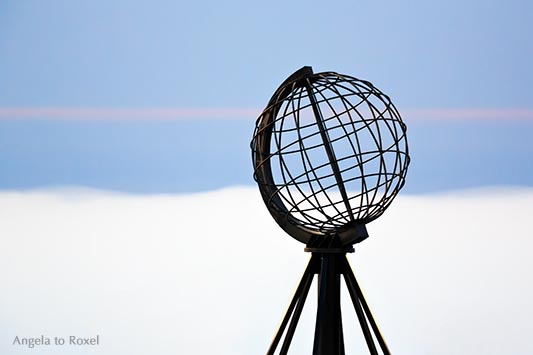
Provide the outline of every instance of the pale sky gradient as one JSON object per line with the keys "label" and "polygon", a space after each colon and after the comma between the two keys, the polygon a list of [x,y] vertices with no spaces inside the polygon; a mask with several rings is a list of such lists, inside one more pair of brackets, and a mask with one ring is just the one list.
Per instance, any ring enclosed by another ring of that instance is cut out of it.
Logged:
{"label": "pale sky gradient", "polygon": [[466,108],[533,109],[531,85],[533,79],[530,60],[533,56],[533,25],[530,19],[533,3],[527,0],[496,1],[460,0],[429,2],[423,0],[370,2],[366,1],[275,1],[252,3],[243,0],[182,2],[177,1],[83,0],[17,1],[7,0],[0,5],[0,107],[197,107],[201,108],[232,107],[262,107],[280,82],[291,73],[305,65],[312,65],[315,71],[335,71],[368,80],[393,98],[400,108]]}
{"label": "pale sky gradient", "polygon": [[374,2],[272,1],[254,4],[243,0],[190,2],[169,1],[7,0],[0,7],[0,190],[27,189],[72,185],[133,192],[154,193],[204,191],[233,185],[252,185],[249,146],[255,120],[279,84],[290,74],[305,65],[312,65],[315,71],[335,71],[368,80],[392,98],[407,123],[413,161],[405,190],[418,193],[488,185],[533,185],[533,149],[531,137],[533,130],[533,72],[530,61],[533,56],[533,2],[524,0],[495,1],[386,1]]}

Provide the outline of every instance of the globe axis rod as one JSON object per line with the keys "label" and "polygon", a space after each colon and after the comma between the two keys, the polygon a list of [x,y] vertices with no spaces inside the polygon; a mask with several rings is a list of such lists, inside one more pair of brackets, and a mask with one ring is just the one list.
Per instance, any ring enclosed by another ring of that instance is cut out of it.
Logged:
{"label": "globe axis rod", "polygon": [[306,80],[306,87],[313,111],[328,158],[330,164],[339,190],[351,221],[354,221],[354,217],[341,173],[334,151],[331,145],[331,141],[327,132],[319,105],[313,92],[313,90],[308,80]]}

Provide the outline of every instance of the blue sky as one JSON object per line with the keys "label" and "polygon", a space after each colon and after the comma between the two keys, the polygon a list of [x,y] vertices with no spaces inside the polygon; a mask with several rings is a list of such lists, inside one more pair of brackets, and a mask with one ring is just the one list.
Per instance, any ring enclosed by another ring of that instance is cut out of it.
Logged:
{"label": "blue sky", "polygon": [[[530,136],[533,131],[533,72],[529,66],[533,54],[532,25],[529,19],[533,6],[529,1],[365,2],[267,2],[83,1],[3,1],[0,11],[0,189],[24,189],[77,185],[123,191],[153,193],[202,191],[238,184],[252,184],[248,143],[252,134],[254,120],[279,84],[295,69],[311,64],[316,72],[332,70],[369,80],[392,98],[407,122],[413,161],[405,190],[417,193],[489,185],[533,185],[533,149]],[[157,115],[163,110],[171,110],[169,115]]]}

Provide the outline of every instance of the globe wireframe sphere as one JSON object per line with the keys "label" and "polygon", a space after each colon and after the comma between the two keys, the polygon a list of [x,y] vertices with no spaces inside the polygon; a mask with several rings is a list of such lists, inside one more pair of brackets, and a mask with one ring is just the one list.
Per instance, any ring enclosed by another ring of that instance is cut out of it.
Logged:
{"label": "globe wireframe sphere", "polygon": [[338,240],[342,246],[359,242],[367,237],[365,225],[382,215],[404,184],[409,161],[406,127],[397,110],[388,97],[370,83],[350,76],[329,72],[313,74],[311,67],[304,67],[288,78],[278,89],[256,122],[256,127],[251,144],[254,176],[266,205],[275,220],[285,231],[298,240],[309,245],[321,240]]}

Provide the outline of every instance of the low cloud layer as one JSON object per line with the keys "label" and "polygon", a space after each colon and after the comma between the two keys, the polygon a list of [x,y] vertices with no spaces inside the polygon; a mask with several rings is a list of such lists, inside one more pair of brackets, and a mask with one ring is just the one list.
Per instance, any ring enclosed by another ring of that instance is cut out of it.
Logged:
{"label": "low cloud layer", "polygon": [[[258,354],[265,353],[290,300],[309,258],[302,245],[285,234],[271,219],[255,188],[233,188],[201,194],[137,196],[90,191],[0,192],[0,354]],[[533,214],[533,189],[498,189],[423,196],[400,196],[383,216],[368,226],[370,238],[359,245],[349,258],[354,271],[391,350],[395,354],[423,355],[478,354],[532,354],[533,350],[529,337],[532,333],[533,265],[530,219]],[[316,298],[310,294],[290,354],[309,354],[312,346]],[[34,348],[13,344],[15,337],[91,337],[99,334],[99,346],[39,345]],[[364,350],[364,341],[345,292],[343,309],[347,354]]]}

